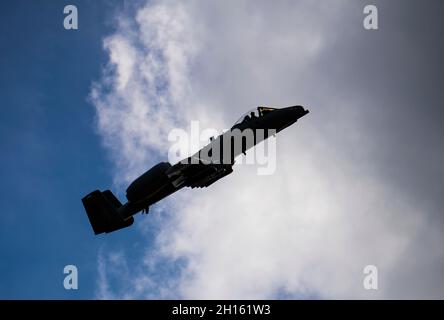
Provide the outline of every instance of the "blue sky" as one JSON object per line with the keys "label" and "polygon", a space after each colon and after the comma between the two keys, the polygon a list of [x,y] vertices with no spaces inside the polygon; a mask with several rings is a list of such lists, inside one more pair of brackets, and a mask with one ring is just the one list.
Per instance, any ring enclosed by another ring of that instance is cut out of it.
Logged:
{"label": "blue sky", "polygon": [[[104,1],[74,1],[79,11],[79,30],[65,30],[62,26],[64,1],[8,1],[1,4],[0,30],[1,35],[0,52],[0,95],[2,99],[0,130],[2,156],[0,160],[2,213],[0,217],[0,298],[92,298],[95,293],[98,250],[116,242],[120,245],[130,247],[136,241],[134,233],[124,231],[108,237],[94,237],[80,200],[88,192],[98,187],[106,187],[112,184],[111,165],[101,146],[94,124],[94,109],[88,101],[92,81],[98,79],[106,57],[102,47],[102,38],[113,29],[112,14],[122,6],[121,2],[108,3]],[[79,269],[79,290],[66,291],[63,287],[63,266],[74,263]]]}

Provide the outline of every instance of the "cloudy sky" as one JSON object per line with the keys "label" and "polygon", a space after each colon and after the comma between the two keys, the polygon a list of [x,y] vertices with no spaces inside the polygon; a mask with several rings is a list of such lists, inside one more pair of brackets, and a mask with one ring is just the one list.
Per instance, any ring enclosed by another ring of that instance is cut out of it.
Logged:
{"label": "cloudy sky", "polygon": [[[19,1],[1,5],[0,16],[0,91],[2,98],[0,129],[3,210],[0,216],[0,298],[280,298],[285,299],[364,298],[444,298],[444,213],[443,182],[444,144],[443,140],[444,56],[444,4],[440,1],[354,1],[350,0],[260,1],[84,1],[73,1],[79,12],[79,30],[63,29],[63,4],[53,1],[34,3]],[[80,201],[88,191],[111,188],[122,201],[127,184],[152,166],[168,158],[168,134],[175,128],[189,129],[191,121],[198,120],[201,128],[227,129],[243,112],[258,105],[288,106],[298,104],[306,106],[311,113],[277,136],[276,172],[272,175],[257,175],[256,165],[237,165],[232,174],[204,190],[183,190],[152,207],[149,216],[137,216],[135,226],[108,235],[94,236]],[[79,271],[79,290],[69,292],[63,288],[63,266],[74,263]],[[375,3],[379,14],[379,30],[363,29],[363,7]],[[378,290],[364,290],[364,266],[373,265],[378,268]]]}

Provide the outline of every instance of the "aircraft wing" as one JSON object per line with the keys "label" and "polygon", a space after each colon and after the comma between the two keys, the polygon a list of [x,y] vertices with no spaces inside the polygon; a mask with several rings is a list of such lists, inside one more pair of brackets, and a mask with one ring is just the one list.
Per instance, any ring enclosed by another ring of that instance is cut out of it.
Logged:
{"label": "aircraft wing", "polygon": [[205,164],[199,163],[195,164],[188,162],[189,163],[179,162],[173,166],[166,172],[173,185],[177,188],[183,187],[185,186],[193,188],[200,188],[207,187],[221,178],[233,172],[231,164]]}

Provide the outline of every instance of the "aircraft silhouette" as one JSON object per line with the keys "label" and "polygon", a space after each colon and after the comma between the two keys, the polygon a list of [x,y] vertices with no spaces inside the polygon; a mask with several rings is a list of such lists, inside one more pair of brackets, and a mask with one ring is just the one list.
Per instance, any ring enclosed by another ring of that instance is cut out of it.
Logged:
{"label": "aircraft silhouette", "polygon": [[96,190],[83,197],[82,201],[95,234],[107,233],[127,227],[133,224],[134,220],[133,215],[141,211],[148,212],[150,206],[186,186],[193,188],[200,187],[207,187],[223,177],[233,172],[232,167],[237,156],[264,140],[291,125],[309,112],[301,106],[293,106],[281,109],[261,106],[254,109],[243,116],[234,124],[232,128],[216,138],[210,139],[210,143],[195,154],[173,165],[168,162],[161,162],[153,167],[136,179],[127,187],[126,194],[127,202],[123,205],[110,190],[102,191]]}

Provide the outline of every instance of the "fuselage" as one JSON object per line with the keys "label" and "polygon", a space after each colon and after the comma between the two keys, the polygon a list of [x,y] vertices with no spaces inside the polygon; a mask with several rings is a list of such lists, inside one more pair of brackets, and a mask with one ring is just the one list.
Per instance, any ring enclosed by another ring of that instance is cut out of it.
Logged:
{"label": "fuselage", "polygon": [[[242,119],[229,130],[214,139],[206,146],[193,155],[172,166],[167,161],[158,164],[135,180],[129,186],[126,193],[128,201],[119,211],[126,217],[142,210],[147,210],[150,206],[184,187],[185,183],[175,183],[168,174],[175,171],[180,172],[180,168],[186,166],[187,172],[196,171],[195,178],[198,182],[208,179],[212,183],[231,173],[235,158],[257,144],[293,124],[301,117],[309,112],[299,105],[280,109],[276,109],[259,116],[246,115],[247,119]],[[214,166],[224,166],[225,171],[221,175],[209,176]],[[214,150],[219,150],[219,155],[215,157]],[[185,179],[183,176],[178,179]]]}

